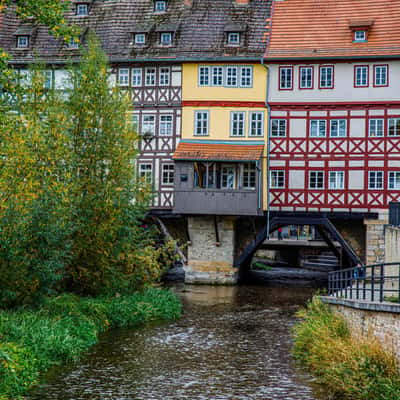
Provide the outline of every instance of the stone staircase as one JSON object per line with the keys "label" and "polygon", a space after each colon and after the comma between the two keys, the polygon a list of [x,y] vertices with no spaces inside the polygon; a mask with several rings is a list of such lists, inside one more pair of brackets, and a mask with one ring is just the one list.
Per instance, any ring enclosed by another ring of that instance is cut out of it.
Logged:
{"label": "stone staircase", "polygon": [[308,255],[303,262],[302,267],[305,269],[319,271],[328,272],[336,270],[340,268],[337,257],[332,253],[334,252],[326,251],[316,255]]}

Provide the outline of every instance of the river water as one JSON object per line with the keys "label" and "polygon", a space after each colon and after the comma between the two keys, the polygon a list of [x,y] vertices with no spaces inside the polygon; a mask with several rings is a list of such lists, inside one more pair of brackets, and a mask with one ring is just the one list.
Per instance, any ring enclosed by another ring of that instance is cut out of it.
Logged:
{"label": "river water", "polygon": [[180,295],[184,304],[184,316],[176,322],[145,327],[137,330],[115,330],[104,335],[101,340],[79,364],[51,372],[47,378],[47,383],[39,386],[31,393],[30,400],[210,400],[316,400],[320,398],[313,394],[310,376],[296,366],[290,355],[291,342],[291,329],[296,320],[293,313],[313,295],[309,289],[292,288],[288,289],[251,286],[227,287],[197,286],[181,286],[174,288]]}

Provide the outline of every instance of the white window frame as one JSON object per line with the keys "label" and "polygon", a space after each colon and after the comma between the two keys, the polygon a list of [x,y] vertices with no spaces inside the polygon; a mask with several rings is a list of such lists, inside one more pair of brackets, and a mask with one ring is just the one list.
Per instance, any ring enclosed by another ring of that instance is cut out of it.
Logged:
{"label": "white window frame", "polygon": [[[239,75],[238,67],[236,66],[228,66],[226,67],[225,80],[225,86],[228,87],[238,87]],[[231,73],[234,72],[234,74]]]}
{"label": "white window frame", "polygon": [[172,186],[174,185],[175,171],[175,167],[173,163],[169,163],[167,164],[162,164],[162,175],[161,179],[163,187],[164,186]]}
{"label": "white window frame", "polygon": [[130,72],[129,68],[119,68],[118,71],[118,82],[119,86],[124,87],[129,86],[129,78]]}
{"label": "white window frame", "polygon": [[[262,111],[255,111],[249,113],[249,127],[248,136],[251,137],[263,137],[264,135],[264,112]],[[261,115],[261,119],[257,118]],[[256,133],[260,130],[260,134]],[[254,117],[257,116],[256,120]]]}
{"label": "white window frame", "polygon": [[240,32],[228,32],[227,39],[227,43],[230,45],[239,45],[241,40],[241,36]]}
{"label": "white window frame", "polygon": [[161,13],[165,12],[167,8],[167,4],[166,0],[155,0],[154,7],[154,11],[158,13]]}
{"label": "white window frame", "polygon": [[135,45],[144,45],[146,42],[146,34],[144,33],[135,33],[134,37],[134,41]]}
{"label": "white window frame", "polygon": [[222,66],[211,66],[211,86],[218,87],[224,86],[224,67]]}
{"label": "white window frame", "polygon": [[[246,190],[255,190],[255,189],[257,185],[257,171],[256,164],[254,163],[246,163],[243,165],[242,176],[242,188]],[[252,180],[254,180],[254,187],[251,183]]]}
{"label": "white window frame", "polygon": [[[173,136],[173,115],[171,114],[160,114],[159,119],[159,136],[165,137],[169,137]],[[164,117],[168,117],[169,121],[163,121]]]}
{"label": "white window frame", "polygon": [[145,86],[155,86],[156,84],[156,79],[157,71],[155,67],[149,67],[145,68]]}
{"label": "white window frame", "polygon": [[139,176],[142,180],[144,177],[144,180],[146,183],[151,185],[153,182],[153,165],[150,163],[140,163],[139,166]]}
{"label": "white window frame", "polygon": [[357,42],[365,42],[367,37],[366,31],[364,30],[355,30],[354,33],[354,41]]}
{"label": "white window frame", "polygon": [[54,80],[53,71],[51,70],[45,70],[44,73],[44,88],[47,89],[52,89],[54,84]]}
{"label": "white window frame", "polygon": [[205,86],[210,86],[210,66],[199,66],[198,71],[198,86],[204,87]]}
{"label": "white window frame", "polygon": [[[209,112],[208,110],[197,110],[195,112],[194,125],[195,123],[194,130],[194,136],[208,136],[209,134],[210,119]],[[201,124],[199,127],[199,123]]]}
{"label": "white window frame", "polygon": [[17,36],[17,48],[21,48],[25,49],[29,47],[30,36],[28,35],[19,35],[21,36]]}
{"label": "white window frame", "polygon": [[400,171],[389,171],[388,174],[388,189],[391,190],[400,190]]}
{"label": "white window frame", "polygon": [[[330,89],[334,88],[334,66],[320,66],[319,69],[319,88],[322,89]],[[330,71],[330,74],[328,74],[328,71]],[[328,80],[328,77],[330,77],[330,80]]]}
{"label": "white window frame", "polygon": [[288,67],[279,67],[279,89],[282,90],[293,90],[293,78],[294,70],[292,66]]}
{"label": "white window frame", "polygon": [[132,116],[132,127],[137,135],[139,132],[140,126],[139,128],[140,115],[136,113],[133,113]]}
{"label": "white window frame", "polygon": [[345,177],[344,175],[344,171],[329,171],[329,176],[328,185],[329,189],[336,190],[344,190],[344,181]]}
{"label": "white window frame", "polygon": [[271,118],[271,137],[286,137],[287,135],[287,121],[288,120],[284,119],[273,118],[272,120]]}
{"label": "white window frame", "polygon": [[[141,131],[142,135],[149,134],[150,134],[155,137],[156,127],[156,115],[154,114],[142,114],[142,129]],[[146,119],[150,119],[148,120],[146,122]]]}
{"label": "white window frame", "polygon": [[[387,131],[388,130],[387,136],[390,137],[399,137],[400,135],[400,118],[389,118],[388,121]],[[390,131],[392,126],[393,126],[394,134],[391,134]]]}
{"label": "white window frame", "polygon": [[[368,174],[368,189],[371,190],[383,190],[384,188],[384,172],[382,171],[369,171]],[[374,185],[372,185],[372,178],[374,175]],[[379,188],[377,184],[377,183],[380,183]],[[378,177],[379,175],[379,179]]]}
{"label": "white window frame", "polygon": [[76,6],[76,10],[75,12],[76,16],[88,16],[89,12],[89,5],[86,3],[77,3]]}
{"label": "white window frame", "polygon": [[[173,36],[172,32],[161,32],[160,35],[160,45],[165,46],[171,46],[173,42]],[[166,37],[170,38],[167,40],[165,40]]]}
{"label": "white window frame", "polygon": [[[299,69],[299,88],[302,89],[312,89],[313,87],[313,76],[314,68],[311,66],[300,66]],[[303,71],[306,71],[305,75],[305,79],[303,81]],[[305,83],[304,85],[302,84]]]}
{"label": "white window frame", "polygon": [[[374,86],[377,87],[384,87],[388,86],[388,65],[374,65]],[[381,82],[381,80],[384,76],[384,83]],[[382,69],[383,70],[385,71],[383,75],[382,73]],[[378,77],[380,82],[378,84]]]}
{"label": "white window frame", "polygon": [[369,66],[367,65],[357,65],[359,66],[355,66],[354,83],[354,87],[368,87],[369,85]]}
{"label": "white window frame", "polygon": [[383,137],[384,135],[384,119],[380,118],[373,118],[368,120],[368,136],[371,137]]}
{"label": "white window frame", "polygon": [[[346,137],[347,135],[347,120],[345,119],[340,118],[330,119],[330,137]],[[335,128],[334,127],[335,123],[337,125],[336,132],[336,134],[333,134]]]}
{"label": "white window frame", "polygon": [[[327,120],[323,119],[314,119],[310,120],[310,132],[309,136],[315,138],[319,138],[326,137],[327,135]],[[313,125],[317,125],[316,126],[317,135],[313,134]],[[321,135],[321,129],[321,128],[323,125],[324,129]]]}
{"label": "white window frame", "polygon": [[241,88],[252,88],[253,86],[253,67],[251,66],[241,66],[240,69],[240,75],[239,79]]}
{"label": "white window frame", "polygon": [[168,86],[170,85],[171,77],[171,71],[169,67],[160,67],[159,70],[159,85],[162,86]]}
{"label": "white window frame", "polygon": [[244,137],[246,133],[245,131],[246,129],[246,113],[242,111],[231,111],[230,116],[230,136],[235,137]]}
{"label": "white window frame", "polygon": [[132,87],[141,87],[143,82],[143,72],[142,68],[138,67],[134,68],[132,68],[131,73],[131,83]]}
{"label": "white window frame", "polygon": [[285,170],[271,170],[270,173],[270,188],[273,189],[285,189],[285,180],[286,176]]}
{"label": "white window frame", "polygon": [[[308,181],[309,190],[324,190],[325,186],[325,180],[324,171],[318,170],[311,170],[313,171],[309,171],[309,183]],[[323,176],[322,177],[322,185],[318,185],[318,187],[312,187],[311,182],[312,184],[312,175],[314,175],[315,173],[315,177],[314,179],[315,185],[319,183],[319,177]]]}
{"label": "white window frame", "polygon": [[[221,189],[232,190],[236,189],[236,166],[232,164],[222,164],[221,167]],[[229,176],[233,176],[232,186],[228,186],[229,180],[228,178],[225,186],[224,183],[224,177],[229,177]],[[228,169],[234,173],[231,175],[229,172],[227,173],[224,172],[224,169]]]}

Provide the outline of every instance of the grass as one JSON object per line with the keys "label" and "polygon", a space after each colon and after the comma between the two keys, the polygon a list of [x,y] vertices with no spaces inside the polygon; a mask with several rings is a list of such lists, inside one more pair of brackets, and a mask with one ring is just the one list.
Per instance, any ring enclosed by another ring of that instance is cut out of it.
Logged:
{"label": "grass", "polygon": [[308,304],[307,308],[299,312],[300,322],[294,327],[294,335],[295,343],[293,351],[295,358],[309,369],[330,399],[351,400],[389,400],[400,399],[400,379],[399,366],[394,355],[384,350],[379,342],[374,337],[352,337],[344,319],[331,311],[328,305],[324,304],[316,297]]}
{"label": "grass", "polygon": [[98,341],[99,334],[111,328],[133,327],[157,320],[170,320],[178,318],[181,312],[181,303],[171,291],[155,289],[149,289],[141,293],[137,293],[132,295],[108,298],[81,298],[75,295],[67,294],[52,298],[46,298],[36,309],[0,310],[0,400],[14,400],[19,399],[34,385],[38,383],[43,373],[53,366],[77,361],[88,349]]}

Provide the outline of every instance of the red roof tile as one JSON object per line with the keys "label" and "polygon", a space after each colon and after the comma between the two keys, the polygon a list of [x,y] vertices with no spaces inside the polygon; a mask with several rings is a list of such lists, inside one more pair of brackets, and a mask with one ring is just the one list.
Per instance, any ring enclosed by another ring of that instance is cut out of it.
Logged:
{"label": "red roof tile", "polygon": [[218,144],[200,143],[180,142],[173,156],[173,160],[186,160],[209,161],[252,161],[259,160],[262,155],[264,147],[262,144],[258,145],[232,144]]}
{"label": "red roof tile", "polygon": [[[272,22],[272,30],[265,57],[269,59],[335,57],[400,56],[400,0],[281,0],[274,2],[274,8]],[[353,43],[351,26],[358,25],[360,21],[369,24],[368,43]]]}

